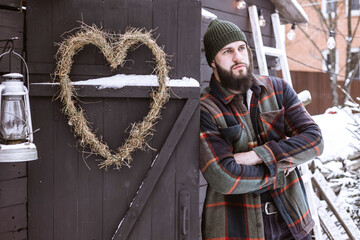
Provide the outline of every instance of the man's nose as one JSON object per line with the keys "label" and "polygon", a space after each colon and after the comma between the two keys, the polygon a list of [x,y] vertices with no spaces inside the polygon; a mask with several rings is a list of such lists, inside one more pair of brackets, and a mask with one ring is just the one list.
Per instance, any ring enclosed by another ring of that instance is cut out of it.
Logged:
{"label": "man's nose", "polygon": [[233,62],[237,62],[241,61],[242,57],[240,51],[236,50],[235,50],[233,54]]}

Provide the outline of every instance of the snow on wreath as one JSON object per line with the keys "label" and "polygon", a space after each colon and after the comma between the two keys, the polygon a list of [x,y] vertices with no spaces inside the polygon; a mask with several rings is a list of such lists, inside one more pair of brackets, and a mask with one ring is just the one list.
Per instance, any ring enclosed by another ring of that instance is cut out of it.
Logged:
{"label": "snow on wreath", "polygon": [[[91,153],[102,156],[105,160],[99,164],[100,168],[107,168],[113,165],[117,170],[124,166],[130,167],[132,160],[131,154],[137,149],[144,149],[146,143],[153,135],[156,122],[160,116],[160,111],[169,98],[169,92],[165,82],[168,77],[169,68],[166,61],[166,55],[151,36],[151,32],[144,31],[137,29],[129,29],[123,34],[116,34],[103,31],[95,26],[82,25],[79,31],[75,34],[66,38],[60,45],[56,55],[57,64],[54,77],[59,77],[60,87],[59,98],[63,106],[62,111],[68,118],[70,125],[73,126],[74,135],[80,138],[80,145],[83,147],[87,146],[91,148]],[[98,139],[90,127],[83,111],[80,106],[76,107],[75,104],[77,98],[76,93],[69,76],[73,62],[73,57],[86,45],[95,45],[103,54],[110,65],[111,69],[116,69],[119,65],[123,68],[128,50],[135,45],[142,44],[146,45],[152,52],[156,60],[155,72],[158,78],[159,87],[150,94],[152,100],[150,104],[150,109],[148,113],[141,122],[131,124],[131,130],[129,136],[116,152],[110,149],[106,142]]]}

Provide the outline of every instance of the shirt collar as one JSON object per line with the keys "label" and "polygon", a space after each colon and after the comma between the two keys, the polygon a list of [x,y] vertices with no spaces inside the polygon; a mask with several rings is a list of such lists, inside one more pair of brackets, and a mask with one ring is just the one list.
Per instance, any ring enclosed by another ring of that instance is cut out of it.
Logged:
{"label": "shirt collar", "polygon": [[[210,82],[210,94],[214,95],[216,97],[220,100],[225,104],[226,104],[230,103],[237,94],[232,93],[221,85],[221,83],[216,80],[213,74],[212,74]],[[255,80],[253,84],[250,89],[252,90],[253,94],[258,95],[260,95],[262,91],[267,91],[266,87],[265,86],[255,75],[251,75]]]}

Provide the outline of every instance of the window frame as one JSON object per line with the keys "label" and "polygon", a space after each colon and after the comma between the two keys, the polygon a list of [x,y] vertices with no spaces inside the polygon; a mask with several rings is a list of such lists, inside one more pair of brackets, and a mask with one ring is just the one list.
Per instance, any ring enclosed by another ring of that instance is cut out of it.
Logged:
{"label": "window frame", "polygon": [[[357,52],[360,56],[360,47],[352,47],[350,50],[351,53],[355,53]],[[353,80],[358,81],[360,81],[360,58],[358,64],[359,65],[358,72],[357,71],[358,76],[357,78],[353,78]]]}
{"label": "window frame", "polygon": [[[358,0],[359,2],[359,9],[357,10],[351,10],[351,16],[353,17],[360,16],[360,0]],[[349,0],[344,1],[346,2],[345,12],[346,18],[348,15],[348,2]]]}
{"label": "window frame", "polygon": [[[328,19],[327,6],[327,2],[330,1],[336,1],[334,0],[321,0],[321,11],[325,19]],[[331,12],[332,18],[335,18],[335,12]]]}

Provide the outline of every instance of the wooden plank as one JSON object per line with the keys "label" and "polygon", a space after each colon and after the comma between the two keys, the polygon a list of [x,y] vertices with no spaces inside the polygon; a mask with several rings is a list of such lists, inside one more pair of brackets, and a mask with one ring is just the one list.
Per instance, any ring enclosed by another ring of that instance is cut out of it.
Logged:
{"label": "wooden plank", "polygon": [[[145,210],[149,207],[152,211],[152,213],[149,220],[147,224],[151,223],[151,231],[148,237],[150,239],[175,239],[177,224],[176,225],[177,208],[175,180],[177,172],[176,166],[176,162],[178,159],[172,156],[169,160],[166,166],[154,188],[147,203],[143,209]],[[140,217],[136,222],[136,229],[133,229],[132,233],[137,230],[142,228],[138,225],[142,220]],[[137,238],[132,238],[135,240]]]}
{"label": "wooden plank", "polygon": [[[53,20],[52,11],[52,7],[53,1],[45,0],[39,0],[35,1],[31,0],[27,2],[27,14],[26,18],[27,24],[26,39],[27,43],[27,59],[28,63],[33,62],[54,62],[54,50],[53,52],[54,44],[54,40],[52,36],[53,27],[52,18]],[[54,1],[57,2],[63,2],[61,1]],[[64,14],[67,11],[63,11]]]}
{"label": "wooden plank", "polygon": [[[329,239],[334,240],[344,240],[348,239],[348,238],[345,233],[344,235],[339,228],[335,223],[337,220],[335,216],[330,214],[327,209],[327,205],[325,201],[324,200],[320,201],[318,197],[316,195],[314,198],[316,205],[317,206],[320,220],[322,229]],[[318,238],[315,239],[318,240]]]}
{"label": "wooden plank", "polygon": [[258,11],[256,6],[250,6],[248,9],[252,30],[253,38],[255,43],[256,57],[259,68],[259,71],[261,75],[269,75],[268,71],[267,64],[265,57],[265,52],[263,43],[262,38],[262,36],[259,24],[258,17]]}
{"label": "wooden plank", "polygon": [[9,207],[1,208],[0,209],[1,222],[0,227],[0,233],[10,232],[14,232],[18,231],[27,227],[27,220],[26,203],[22,203],[24,204],[21,204]]}
{"label": "wooden plank", "polygon": [[[0,40],[4,40],[12,38],[18,38],[17,40],[13,40],[13,44],[14,49],[17,53],[22,54],[24,39],[23,32],[24,34],[24,14],[15,11],[0,9]],[[12,54],[4,54],[0,60],[0,73],[13,72],[21,72],[21,67],[22,63],[20,59]],[[5,51],[4,47],[7,46],[7,51],[9,46],[13,46],[11,44],[6,46],[6,41],[0,41],[0,52],[2,53]],[[4,4],[8,4],[6,1]]]}
{"label": "wooden plank", "polygon": [[[200,38],[201,18],[201,5],[199,1],[189,0],[178,1],[178,30],[177,37],[178,35],[177,43],[178,41],[177,58],[177,76],[187,76],[192,77],[196,79],[200,79],[200,60],[199,56],[200,52],[200,44],[193,44],[198,42]],[[183,21],[183,19],[187,19],[187,21]]]}
{"label": "wooden plank", "polygon": [[297,24],[304,23],[308,23],[308,17],[306,13],[299,3],[295,0],[271,0],[274,4],[275,5],[277,10],[278,10],[282,20],[285,23],[299,23]]}
{"label": "wooden plank", "polygon": [[[149,98],[151,92],[154,88],[146,86],[126,86],[122,88],[118,89],[109,88],[100,90],[96,86],[82,85],[76,85],[75,88],[78,97],[96,97],[115,98]],[[45,96],[50,97],[57,96],[59,89],[59,84],[30,84],[30,95],[33,96],[43,97]],[[169,91],[170,98],[174,99],[178,99],[197,98],[199,95],[199,87],[171,87]]]}
{"label": "wooden plank", "polygon": [[[178,234],[179,239],[189,240],[194,239],[198,239],[199,235],[199,190],[199,150],[200,148],[199,143],[200,121],[200,106],[198,105],[188,125],[180,139],[175,149],[176,163],[176,182],[177,196],[180,202],[178,206],[179,216],[177,217],[179,229]],[[182,191],[186,191],[183,194]]]}
{"label": "wooden plank", "polygon": [[27,236],[27,231],[26,229],[22,229],[17,231],[12,231],[8,232],[0,233],[0,240],[10,240],[8,239],[17,240],[24,240],[28,239]]}
{"label": "wooden plank", "polygon": [[53,237],[54,240],[69,239],[77,239],[78,235],[78,193],[79,189],[78,168],[79,162],[83,164],[82,160],[78,159],[78,152],[76,140],[73,135],[67,119],[65,115],[59,112],[60,116],[53,129],[54,133],[53,148],[53,155],[54,163],[52,171],[53,171],[53,216],[54,220]]}
{"label": "wooden plank", "polygon": [[201,236],[201,223],[202,219],[203,207],[205,201],[207,188],[207,183],[200,170],[199,173],[199,219],[200,225],[199,227],[200,239],[202,239]]}
{"label": "wooden plank", "polygon": [[[79,162],[78,175],[78,187],[77,191],[78,199],[77,207],[78,215],[78,235],[77,239],[102,239],[102,220],[103,212],[102,205],[103,195],[102,197],[103,189],[103,174],[107,174],[103,170],[99,169],[98,162],[99,156],[89,155],[91,153],[83,153],[79,151],[77,161]],[[91,124],[92,128],[95,129],[96,133],[99,137],[103,135],[104,122],[103,115],[98,113],[103,113],[103,99],[85,98],[81,98],[81,105],[86,114],[87,118]],[[85,149],[83,150],[87,151],[89,150]],[[76,162],[76,159],[72,160]]]}
{"label": "wooden plank", "polygon": [[106,0],[104,4],[104,8],[103,25],[104,28],[114,32],[117,33],[123,33],[128,25],[127,22],[128,17],[127,14],[127,1],[125,0]]}
{"label": "wooden plank", "polygon": [[106,13],[105,11],[104,13],[104,7],[105,1],[93,1],[79,0],[77,1],[77,5],[76,14],[77,14],[76,19],[83,21],[86,24],[90,26],[94,24],[99,27],[103,27],[103,18]]}
{"label": "wooden plank", "polygon": [[[177,225],[178,202],[177,200],[176,177],[179,173],[177,167],[177,162],[182,160],[179,159],[174,151],[167,163],[165,168],[162,173],[160,178],[154,188],[147,203],[143,209],[151,208],[153,213],[152,213],[150,221],[152,223],[151,230],[150,239],[176,239]],[[162,118],[167,120],[165,121],[161,121],[157,128],[158,130],[156,134],[160,137],[154,137],[154,144],[159,151],[160,151],[166,140],[166,136],[168,136],[171,131],[173,126],[183,107],[185,102],[184,100],[171,100],[166,106],[166,111],[163,111]],[[139,230],[138,221],[137,220],[135,227],[132,232]],[[158,154],[157,150],[156,154]],[[154,155],[154,159],[156,155]]]}
{"label": "wooden plank", "polygon": [[[175,229],[176,229],[175,220],[175,207],[176,203],[175,190],[175,178],[176,170],[173,161],[169,161],[161,176],[139,216],[128,237],[129,240],[146,239],[174,239]],[[155,127],[155,133],[151,140],[148,143],[151,147],[157,149],[156,151],[147,151],[147,156],[142,157],[142,161],[152,161],[157,155],[165,141],[178,115],[183,106],[178,102],[184,102],[181,100],[172,100],[167,103],[164,110],[161,113],[161,118],[167,121],[160,120]],[[142,182],[147,171],[150,167],[150,164],[142,176],[137,176]],[[135,194],[130,196],[132,201]],[[135,188],[137,189],[141,183]]]}
{"label": "wooden plank", "polygon": [[39,129],[41,130],[34,134],[34,139],[38,152],[39,160],[28,162],[28,239],[53,239],[54,219],[54,213],[53,209],[54,199],[54,140],[57,136],[54,136],[54,124],[58,124],[61,115],[59,102],[53,102],[51,98],[36,97],[31,97],[31,112],[33,125],[33,129]]}
{"label": "wooden plank", "polygon": [[203,89],[209,85],[211,77],[211,75],[213,72],[211,68],[207,64],[205,65],[201,65],[200,73],[201,73],[200,85],[200,89]]}
{"label": "wooden plank", "polygon": [[[153,14],[152,10],[153,8],[153,4],[152,0],[145,0],[141,1],[127,1],[127,5],[128,27],[138,28],[143,29],[150,31],[153,27],[152,22]],[[144,45],[137,47],[133,51],[129,51],[126,59],[131,61],[127,61],[122,69],[120,69],[122,73],[128,74],[132,73],[141,74],[151,74],[153,71],[154,59],[152,54],[149,48]]]}
{"label": "wooden plank", "polygon": [[[1,58],[0,65],[0,73],[6,73],[13,72],[22,73],[24,76],[26,71],[24,69],[22,60],[17,56],[13,54],[6,54]],[[23,49],[14,49],[15,52],[20,54],[22,50]]]}
{"label": "wooden plank", "polygon": [[[155,222],[157,221],[152,221],[152,217],[154,214],[161,215],[162,212],[167,212],[171,209],[167,209],[167,211],[163,211],[157,214],[153,208],[149,206],[151,206],[150,202],[152,202],[150,199],[140,214],[137,222],[130,234],[127,240],[136,240],[140,239],[145,240],[150,240],[155,238],[152,238],[153,233],[152,231],[155,224],[155,228],[162,223]],[[167,227],[166,231],[168,232],[162,234],[170,235],[168,234],[174,229],[168,229]],[[162,218],[157,218],[155,220],[161,219]],[[168,191],[167,194],[169,194]]]}
{"label": "wooden plank", "polygon": [[177,49],[178,41],[177,37],[178,23],[177,0],[154,0],[153,3],[153,25],[156,30],[154,36],[157,40],[157,44],[160,46],[164,46],[164,52],[170,57],[169,65],[172,69],[172,76],[180,76],[176,73],[178,72],[177,65]]}
{"label": "wooden plank", "polygon": [[[53,0],[51,8],[52,13],[51,17],[52,31],[51,38],[48,38],[48,40],[52,38],[53,46],[50,53],[52,57],[51,61],[47,61],[41,60],[36,62],[54,62],[54,57],[59,47],[53,43],[62,43],[63,39],[70,35],[73,35],[77,28],[81,26],[81,22],[82,20],[80,15],[79,17],[79,12],[81,12],[78,1],[74,1],[68,0],[57,1]],[[42,17],[41,19],[42,21],[47,18]],[[75,61],[77,60],[75,56]]]}
{"label": "wooden plank", "polygon": [[20,1],[16,0],[1,0],[1,1],[0,5],[2,6],[6,6],[18,8],[20,7]]}
{"label": "wooden plank", "polygon": [[350,238],[356,240],[356,236],[360,236],[360,230],[359,230],[350,216],[342,206],[340,202],[336,200],[338,199],[337,198],[335,194],[330,187],[329,187],[327,182],[323,175],[318,171],[317,170],[314,174],[313,182],[319,190],[321,194],[344,228],[346,232]]}
{"label": "wooden plank", "polygon": [[272,24],[274,32],[276,43],[276,48],[274,48],[282,53],[279,57],[281,69],[284,81],[285,80],[292,88],[292,82],[289,68],[286,55],[285,43],[284,32],[284,28],[280,25],[280,21],[279,14],[274,12],[271,16]]}
{"label": "wooden plank", "polygon": [[[20,39],[18,40],[14,40],[14,48],[21,49],[23,48],[24,36],[23,37],[24,31],[24,13],[13,11],[8,10],[0,9],[0,40],[2,40],[16,37]],[[0,47],[1,51],[4,46],[5,46],[6,42],[0,42]],[[2,50],[1,53],[3,52]]]}
{"label": "wooden plank", "polygon": [[[105,172],[103,182],[103,239],[111,239],[118,226],[118,224],[126,212],[131,201],[143,179],[151,163],[151,159],[148,151],[135,151],[132,155],[134,160],[131,164],[131,168],[124,167],[118,170],[112,168]],[[141,121],[148,111],[149,107],[149,99],[145,98],[141,99],[125,98],[111,98],[105,99],[103,117],[104,115],[104,140],[108,142],[110,148],[115,150],[123,144],[129,133],[131,123],[137,122]],[[144,231],[146,233],[151,226],[147,226]]]}
{"label": "wooden plank", "polygon": [[27,199],[27,177],[22,177],[24,178],[20,178],[2,181],[0,183],[0,207],[5,207],[20,204],[26,203]]}
{"label": "wooden plank", "polygon": [[316,240],[322,240],[322,236],[321,227],[318,214],[318,210],[314,199],[316,196],[312,185],[311,178],[312,174],[309,169],[309,163],[304,163],[297,167],[301,170],[301,175],[305,189],[306,194],[309,207],[312,217],[315,223],[315,225],[313,229],[314,235]]}
{"label": "wooden plank", "polygon": [[[105,2],[103,1],[98,1],[79,0],[77,3],[77,8],[76,12],[77,16],[76,19],[83,21],[86,24],[90,26],[95,25],[100,28],[103,27],[103,17],[107,14],[104,10],[104,6]],[[95,64],[104,66],[108,65],[102,53],[98,48],[92,45],[87,45],[89,46],[84,47],[75,58],[74,65],[78,64],[82,64],[95,65]],[[109,65],[105,71],[111,72]],[[103,29],[109,31],[114,31],[111,29]],[[86,72],[82,72],[83,76]]]}
{"label": "wooden plank", "polygon": [[312,96],[312,102],[306,106],[307,110],[311,115],[320,114],[324,113],[327,108],[331,107],[331,96],[330,91],[329,77],[327,73],[315,72],[311,72],[291,71],[292,80],[294,89],[296,92],[300,92],[304,90],[309,90]]}
{"label": "wooden plank", "polygon": [[16,178],[25,177],[26,175],[26,162],[10,163],[2,163],[4,162],[0,163],[0,181],[12,179]]}
{"label": "wooden plank", "polygon": [[171,155],[178,141],[186,127],[192,115],[198,104],[198,100],[188,99],[173,128],[168,136],[166,141],[161,150],[157,158],[153,160],[153,165],[150,169],[142,183],[137,194],[134,198],[130,207],[115,233],[113,239],[126,239],[131,230],[150,195],[162,172],[165,167],[167,162]]}

